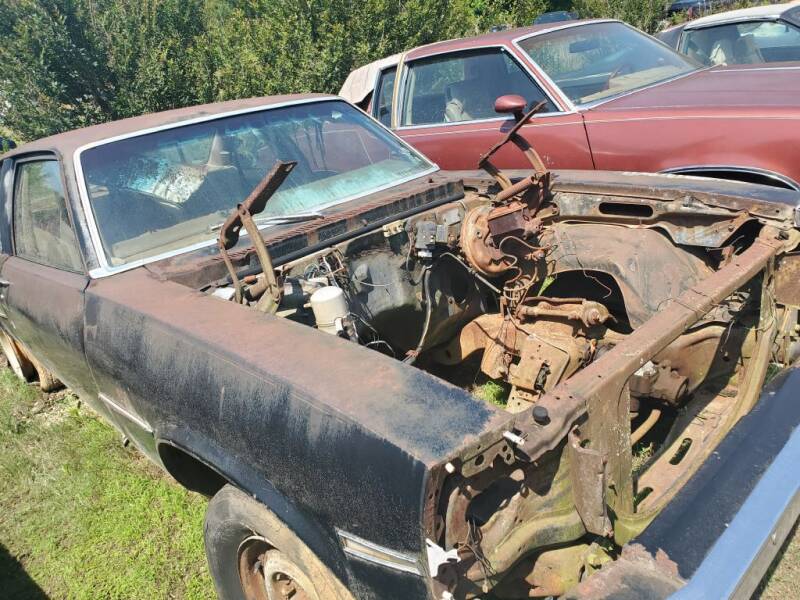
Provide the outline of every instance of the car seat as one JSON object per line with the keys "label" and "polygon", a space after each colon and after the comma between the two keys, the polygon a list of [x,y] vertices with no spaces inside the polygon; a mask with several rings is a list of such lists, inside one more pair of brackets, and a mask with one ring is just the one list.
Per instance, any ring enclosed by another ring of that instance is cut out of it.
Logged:
{"label": "car seat", "polygon": [[736,64],[757,64],[766,62],[763,57],[756,43],[752,34],[747,34],[740,37],[736,42],[733,50]]}
{"label": "car seat", "polygon": [[478,119],[490,118],[497,116],[494,110],[494,101],[511,87],[506,66],[500,53],[475,56],[466,59],[464,67],[466,77],[462,81],[452,83],[445,88],[445,122],[457,122]]}

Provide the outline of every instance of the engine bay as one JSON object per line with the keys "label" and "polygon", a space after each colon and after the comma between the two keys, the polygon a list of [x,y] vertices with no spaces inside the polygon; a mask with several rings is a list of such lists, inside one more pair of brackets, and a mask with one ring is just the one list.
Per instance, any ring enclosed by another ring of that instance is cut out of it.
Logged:
{"label": "engine bay", "polygon": [[[500,386],[496,402],[511,412],[521,412],[536,405],[537,398],[623,340],[625,336],[658,312],[660,306],[720,268],[726,253],[681,247],[657,227],[634,227],[605,218],[602,222],[565,219],[557,197],[544,200],[541,188],[533,186],[533,193],[506,201],[474,192],[462,200],[389,224],[340,244],[281,266],[276,300],[265,302],[270,286],[263,274],[246,276],[241,287],[242,303],[340,337],[431,372],[452,383],[480,393],[478,382]],[[645,364],[630,385],[633,396],[676,409],[706,378],[721,367],[714,360],[723,336],[753,305],[750,291],[744,289],[724,303],[655,360]],[[235,289],[216,288],[215,296],[233,300]],[[615,203],[621,213],[636,206],[633,201]],[[737,242],[740,250],[749,242],[743,235]]]}
{"label": "engine bay", "polygon": [[[792,362],[800,352],[797,334],[798,314],[773,283],[774,257],[798,246],[798,234],[786,216],[766,205],[749,209],[702,194],[669,193],[651,188],[603,189],[569,181],[553,182],[546,171],[514,180],[481,178],[465,181],[463,197],[383,224],[274,267],[261,237],[251,235],[263,270],[240,277],[223,251],[231,273],[228,284],[207,288],[214,296],[285,318],[422,369],[516,416],[516,424],[499,438],[481,441],[437,471],[425,504],[429,551],[440,558],[431,573],[438,590],[463,599],[491,592],[500,598],[560,596],[619,555],[622,547],[646,527],[752,404],[769,370]],[[766,247],[765,270],[740,273],[740,260]],[[229,225],[237,230],[249,225],[242,207]]]}

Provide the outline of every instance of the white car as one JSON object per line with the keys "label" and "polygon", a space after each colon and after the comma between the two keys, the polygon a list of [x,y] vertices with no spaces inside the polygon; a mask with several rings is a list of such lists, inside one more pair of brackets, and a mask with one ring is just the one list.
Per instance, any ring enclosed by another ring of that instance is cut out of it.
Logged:
{"label": "white car", "polygon": [[664,43],[706,65],[755,64],[794,61],[800,61],[800,2],[795,1],[789,3],[761,6],[725,12],[704,17],[668,29],[656,35]]}

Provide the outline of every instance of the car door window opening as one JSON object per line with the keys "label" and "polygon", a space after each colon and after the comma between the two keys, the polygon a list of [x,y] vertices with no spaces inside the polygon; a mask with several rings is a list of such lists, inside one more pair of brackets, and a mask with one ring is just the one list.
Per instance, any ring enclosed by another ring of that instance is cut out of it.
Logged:
{"label": "car door window opening", "polygon": [[558,110],[553,103],[515,60],[501,48],[483,48],[415,60],[408,65],[405,87],[405,101],[403,105],[402,126],[432,125],[501,118],[494,110],[494,102],[500,96],[512,94],[520,95],[532,104],[543,100],[547,102],[546,113]]}
{"label": "car door window opening", "polygon": [[386,127],[391,127],[391,123],[393,107],[393,100],[397,68],[393,67],[383,71],[379,76],[377,91],[373,105],[373,116]]}
{"label": "car door window opening", "polygon": [[70,220],[58,163],[56,160],[39,160],[20,163],[16,170],[14,189],[13,226],[15,253],[19,256],[45,265],[77,272],[81,272],[83,267],[74,230]]}

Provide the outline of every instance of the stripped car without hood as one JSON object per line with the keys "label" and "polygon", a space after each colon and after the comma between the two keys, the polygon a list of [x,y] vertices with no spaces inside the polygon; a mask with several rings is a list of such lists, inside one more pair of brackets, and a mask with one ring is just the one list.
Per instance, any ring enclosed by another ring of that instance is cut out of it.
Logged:
{"label": "stripped car without hood", "polygon": [[[758,400],[768,372],[793,363],[798,353],[796,197],[789,191],[675,176],[622,173],[549,172],[517,131],[533,114],[516,106],[517,124],[480,161],[485,172],[442,173],[399,144],[376,165],[353,172],[314,168],[282,152],[251,116],[236,146],[217,129],[197,179],[164,164],[192,164],[190,144],[176,154],[169,143],[193,126],[152,134],[145,155],[138,137],[82,150],[81,165],[99,229],[95,234],[109,256],[105,274],[121,282],[94,293],[114,299],[113,310],[92,299],[93,319],[100,319],[152,285],[168,290],[192,289],[177,302],[136,300],[143,314],[173,321],[161,329],[179,333],[190,316],[199,338],[225,346],[209,370],[228,368],[237,342],[248,348],[259,335],[260,322],[235,311],[260,312],[271,329],[296,336],[300,350],[313,327],[321,356],[306,354],[309,379],[297,384],[309,398],[318,385],[328,390],[322,405],[335,407],[306,427],[327,444],[346,444],[346,436],[324,436],[330,413],[346,420],[362,414],[367,432],[394,424],[373,456],[332,452],[292,464],[295,440],[287,443],[285,465],[272,448],[264,451],[263,469],[281,496],[319,518],[323,532],[335,527],[347,557],[406,573],[392,591],[340,564],[341,556],[318,556],[360,597],[404,597],[473,598],[491,591],[499,598],[593,594],[590,582],[613,565],[650,560],[651,589],[667,593],[684,584],[670,557],[643,558],[628,543],[646,530]],[[215,202],[244,170],[242,145],[260,138],[254,169],[275,165],[227,217],[204,207],[182,222],[154,207],[165,225],[140,227],[111,219],[123,204],[104,215],[99,207],[125,186],[126,203],[143,194],[183,207],[214,176],[216,186],[203,196]],[[357,499],[359,490],[345,487],[379,471],[399,440],[408,440],[408,464],[422,464],[419,491],[419,536],[405,539],[405,517],[380,506],[390,495]],[[308,104],[286,123],[295,143],[312,145],[346,130],[378,127],[337,99]],[[351,480],[334,470],[325,474],[345,486],[335,494],[361,505],[342,510],[313,489],[318,476],[309,474],[308,492],[295,479],[314,471],[313,460],[335,461],[346,454],[368,474]],[[291,382],[260,402],[271,411],[251,412],[241,440],[264,419],[262,436],[280,445],[299,417],[274,415],[290,395]],[[203,385],[219,405],[219,421],[202,422],[224,454],[228,440],[222,433],[235,410],[235,380],[210,377]],[[136,413],[147,416],[159,444],[171,441],[172,424],[199,410],[172,398],[155,410],[139,404]],[[365,187],[388,171],[398,180],[367,202],[328,207],[323,190]],[[203,242],[192,251],[146,263],[147,277],[126,271],[130,265],[173,248],[176,226],[185,241],[215,231],[217,248]],[[530,172],[503,172],[491,165],[494,153],[511,142],[532,162]],[[241,358],[253,374],[270,362],[270,351],[294,355],[285,338],[264,338],[264,355]],[[263,561],[242,542],[242,586]],[[246,489],[245,477],[227,476],[228,462],[202,457],[226,481]],[[210,323],[214,303],[234,304],[227,323]],[[358,370],[387,386],[362,390],[350,377]],[[370,535],[403,547],[394,555],[369,542]],[[288,380],[305,372],[302,364],[280,374]],[[370,513],[389,516],[370,531]],[[464,392],[491,397],[493,404],[476,401]],[[413,405],[402,406],[395,399],[414,395]],[[159,426],[172,401],[179,408]],[[117,335],[114,348],[124,348],[126,335]],[[276,330],[276,318],[294,323]],[[100,353],[102,363],[120,351]],[[315,188],[315,178],[333,178]],[[351,388],[355,399],[340,397]]]}

